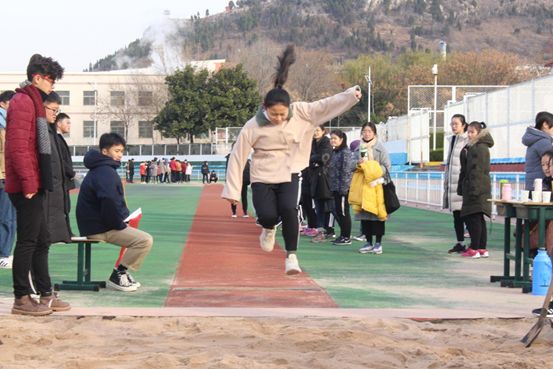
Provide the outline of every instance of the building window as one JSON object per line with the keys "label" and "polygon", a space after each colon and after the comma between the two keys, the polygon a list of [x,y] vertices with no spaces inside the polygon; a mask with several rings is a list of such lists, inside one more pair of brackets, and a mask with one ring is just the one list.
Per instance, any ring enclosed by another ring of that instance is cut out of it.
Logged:
{"label": "building window", "polygon": [[153,126],[152,122],[148,121],[139,121],[139,138],[152,138],[153,136]]}
{"label": "building window", "polygon": [[83,105],[86,106],[95,106],[96,104],[96,91],[83,91]]}
{"label": "building window", "polygon": [[116,133],[122,136],[123,137],[125,137],[125,127],[123,122],[121,121],[111,121],[110,124],[110,132],[112,133]]}
{"label": "building window", "polygon": [[60,96],[61,100],[61,105],[66,105],[64,106],[70,105],[70,92],[68,91],[56,91],[59,96]]}
{"label": "building window", "polygon": [[124,106],[125,102],[125,92],[123,91],[111,91],[111,101],[110,99],[111,106]]}
{"label": "building window", "polygon": [[151,106],[153,103],[153,93],[150,91],[139,91],[138,94],[138,105],[141,106]]}
{"label": "building window", "polygon": [[96,137],[95,122],[93,121],[83,121],[83,138],[92,138]]}

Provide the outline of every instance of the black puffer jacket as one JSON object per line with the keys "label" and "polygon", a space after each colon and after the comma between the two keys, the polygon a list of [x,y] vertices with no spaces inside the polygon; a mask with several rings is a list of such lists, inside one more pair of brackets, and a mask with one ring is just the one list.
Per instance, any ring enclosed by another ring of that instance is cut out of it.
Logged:
{"label": "black puffer jacket", "polygon": [[313,198],[323,200],[334,198],[330,190],[327,174],[328,166],[332,152],[332,147],[330,143],[330,139],[326,136],[324,136],[318,141],[313,138],[310,158],[309,173],[311,188],[310,192]]}
{"label": "black puffer jacket", "polygon": [[488,201],[491,197],[490,160],[490,154],[489,149],[494,146],[494,141],[487,129],[483,129],[478,135],[475,140],[466,145],[461,152],[461,172],[459,178],[459,183],[457,193],[463,197],[463,201],[461,211],[461,217],[477,213],[483,213],[489,217],[491,214],[491,203]]}

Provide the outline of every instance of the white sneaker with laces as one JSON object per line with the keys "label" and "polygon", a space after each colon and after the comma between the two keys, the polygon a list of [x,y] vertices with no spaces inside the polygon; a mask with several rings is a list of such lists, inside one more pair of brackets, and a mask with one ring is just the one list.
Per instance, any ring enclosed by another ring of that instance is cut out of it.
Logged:
{"label": "white sneaker with laces", "polygon": [[288,275],[292,275],[297,274],[302,272],[301,268],[300,268],[298,260],[296,255],[294,254],[289,254],[285,261],[285,273]]}
{"label": "white sneaker with laces", "polygon": [[1,257],[0,260],[0,269],[12,269],[13,259],[13,255],[11,255],[7,257]]}
{"label": "white sneaker with laces", "polygon": [[270,229],[263,228],[263,229],[260,236],[260,246],[263,251],[270,252],[273,250],[275,242],[276,230],[276,228]]}
{"label": "white sneaker with laces", "polygon": [[383,252],[382,246],[380,244],[376,244],[370,252],[373,254],[378,255],[382,254]]}
{"label": "white sneaker with laces", "polygon": [[141,287],[141,283],[135,280],[135,278],[127,271],[126,273],[128,281],[132,284],[130,285],[137,286],[135,287],[139,288]]}

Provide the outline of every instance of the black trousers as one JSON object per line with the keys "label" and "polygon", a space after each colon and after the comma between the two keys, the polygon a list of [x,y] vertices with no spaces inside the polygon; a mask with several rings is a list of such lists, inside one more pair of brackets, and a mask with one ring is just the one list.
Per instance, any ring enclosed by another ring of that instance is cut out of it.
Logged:
{"label": "black trousers", "polygon": [[314,202],[312,198],[309,193],[305,193],[304,194],[302,190],[301,201],[301,208],[303,216],[307,221],[308,228],[317,228],[317,218],[316,213],[314,207]]}
{"label": "black trousers", "polygon": [[209,183],[209,181],[208,174],[202,173],[202,183]]}
{"label": "black trousers", "polygon": [[299,184],[300,180],[298,174],[292,174],[291,182],[275,184],[252,183],[252,197],[258,220],[262,227],[268,229],[272,229],[279,221],[279,217],[282,221],[282,233],[287,251],[296,251],[298,243],[299,233],[298,208],[299,196]]}
{"label": "black trousers", "polygon": [[[241,190],[241,203],[244,216],[248,214],[248,188],[249,182],[247,183],[243,183]],[[236,215],[237,205],[232,204],[231,206],[232,214]]]}
{"label": "black trousers", "polygon": [[14,251],[13,267],[12,271],[14,288],[14,294],[17,298],[33,293],[29,280],[29,273],[32,269],[36,289],[40,294],[50,293],[52,289],[48,266],[48,256],[50,244],[50,238],[47,226],[46,215],[46,208],[45,194],[41,191],[36,194],[32,199],[26,199],[22,193],[10,194],[10,199],[16,210],[17,216],[17,240]]}
{"label": "black trousers", "polygon": [[487,230],[484,217],[484,213],[476,213],[465,216],[463,219],[467,226],[471,239],[470,248],[475,250],[480,249],[487,249]]}
{"label": "black trousers", "polygon": [[458,242],[464,242],[464,224],[463,220],[460,215],[460,210],[456,211],[453,211],[454,225],[455,232],[456,234],[456,238]]}
{"label": "black trousers", "polygon": [[352,225],[350,213],[350,207],[347,199],[348,195],[341,195],[338,193],[334,193],[334,210],[333,210],[336,220],[340,226],[340,237],[350,238]]}

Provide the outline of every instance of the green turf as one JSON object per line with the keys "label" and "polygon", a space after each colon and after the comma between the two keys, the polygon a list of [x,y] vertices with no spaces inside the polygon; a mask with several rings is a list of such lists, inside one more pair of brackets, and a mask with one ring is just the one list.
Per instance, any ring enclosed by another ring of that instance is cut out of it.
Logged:
{"label": "green turf", "polygon": [[[141,206],[143,214],[139,228],[153,235],[154,245],[140,271],[133,273],[136,279],[143,282],[144,286],[134,293],[123,293],[106,289],[101,292],[63,291],[63,295],[70,301],[76,301],[81,306],[135,306],[156,307],[163,306],[171,282],[179,262],[198,202],[202,187],[196,186],[150,185],[135,184],[126,186],[128,206],[131,211]],[[50,258],[50,272],[53,284],[65,279],[76,280],[76,245],[51,245]],[[107,280],[119,253],[119,248],[108,244],[93,247],[92,258],[92,280]],[[0,296],[11,296],[11,270],[0,270]],[[73,231],[78,233],[72,209]],[[72,196],[73,208],[76,203],[76,196]]]}
{"label": "green turf", "polygon": [[[308,237],[301,237],[298,253],[302,267],[330,294],[340,307],[359,307],[370,308],[415,306],[428,304],[428,298],[421,297],[417,298],[403,292],[406,287],[443,287],[459,285],[459,281],[475,286],[484,285],[480,276],[461,275],[452,270],[456,263],[463,262],[460,257],[448,255],[446,251],[451,247],[454,239],[452,215],[413,208],[401,207],[386,224],[386,234],[383,239],[383,255],[360,255],[357,251],[364,243],[354,241],[350,246],[334,246],[329,242],[316,244],[309,241]],[[502,244],[501,226],[494,224],[489,239],[490,249],[497,254],[501,250],[493,247]],[[445,299],[443,301],[433,300],[432,305],[439,307],[448,307],[451,302]],[[353,222],[353,233],[358,234],[359,222]],[[399,287],[403,288],[402,292],[395,292]]]}
{"label": "green turf", "polygon": [[[310,243],[308,237],[301,237],[298,254],[302,266],[321,287],[325,288],[340,307],[361,307],[366,308],[420,306],[450,307],[451,301],[427,297],[420,293],[413,294],[405,293],[405,288],[414,287],[421,288],[446,287],[462,283],[477,286],[489,285],[480,275],[460,274],[455,267],[464,263],[459,256],[448,256],[446,251],[452,244],[454,237],[452,215],[419,209],[403,207],[386,223],[386,234],[383,240],[384,251],[382,255],[361,255],[356,251],[363,243],[355,242],[349,246],[332,246],[330,242],[319,244]],[[163,306],[170,285],[179,261],[201,192],[202,186],[149,185],[135,184],[126,188],[130,210],[142,207],[144,216],[139,227],[154,236],[154,245],[141,270],[133,275],[145,285],[134,293],[122,293],[107,289],[100,292],[63,291],[63,295],[77,306],[137,306],[152,307]],[[75,279],[76,261],[76,246],[53,245],[50,254],[50,266],[52,281],[56,283],[64,279]],[[104,280],[108,278],[119,251],[116,247],[108,244],[93,248],[92,279]],[[494,255],[499,255],[502,242],[502,226],[494,223],[493,231],[489,236],[489,247]],[[12,296],[11,270],[0,270],[0,297]],[[357,233],[359,222],[353,222],[353,233]],[[279,241],[282,246],[283,241],[279,234]]]}

